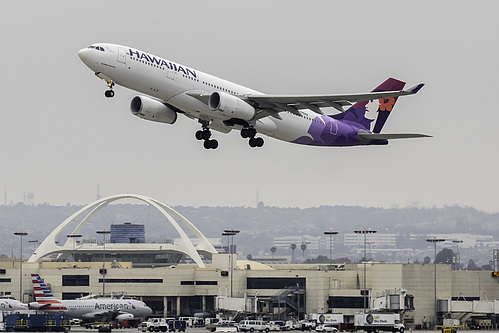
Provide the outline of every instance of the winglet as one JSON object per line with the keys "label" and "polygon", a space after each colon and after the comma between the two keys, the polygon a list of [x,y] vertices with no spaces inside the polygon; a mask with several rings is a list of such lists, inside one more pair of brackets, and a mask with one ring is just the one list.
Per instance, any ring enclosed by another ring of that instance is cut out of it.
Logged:
{"label": "winglet", "polygon": [[425,84],[423,83],[421,83],[415,86],[405,90],[408,94],[416,94]]}

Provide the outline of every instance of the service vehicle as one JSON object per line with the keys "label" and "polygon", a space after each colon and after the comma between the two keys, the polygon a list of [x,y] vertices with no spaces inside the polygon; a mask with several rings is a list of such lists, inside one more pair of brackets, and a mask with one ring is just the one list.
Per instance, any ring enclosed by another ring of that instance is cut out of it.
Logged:
{"label": "service vehicle", "polygon": [[23,314],[17,313],[5,316],[5,330],[9,332],[16,331],[35,331],[42,332],[46,331],[57,332],[68,332],[71,324],[71,317],[67,314]]}
{"label": "service vehicle", "polygon": [[338,325],[330,323],[326,323],[324,324],[319,324],[316,328],[315,330],[318,332],[324,332],[322,333],[331,332],[337,332],[338,330],[336,326]]}
{"label": "service vehicle", "polygon": [[141,323],[140,326],[140,330],[143,332],[149,331],[150,332],[165,332],[169,330],[169,327],[168,322],[174,320],[173,318],[150,318],[146,321]]}
{"label": "service vehicle", "polygon": [[263,332],[268,332],[270,331],[270,327],[268,324],[261,320],[243,320],[239,322],[238,326],[237,326],[239,331],[244,332],[248,332],[246,331],[252,332],[256,331]]}
{"label": "service vehicle", "polygon": [[308,315],[308,319],[317,323],[317,325],[322,324],[333,324],[337,327],[339,326],[338,325],[344,322],[344,318],[343,314],[339,313],[313,313]]}
{"label": "service vehicle", "polygon": [[215,328],[214,332],[238,332],[238,329],[235,322],[221,322],[216,325]]}
{"label": "service vehicle", "polygon": [[376,333],[380,331],[386,331],[397,332],[404,333],[405,327],[400,321],[400,314],[392,313],[370,313],[366,314],[362,313],[358,313],[354,315],[354,325],[357,330],[364,330],[369,333],[373,332]]}

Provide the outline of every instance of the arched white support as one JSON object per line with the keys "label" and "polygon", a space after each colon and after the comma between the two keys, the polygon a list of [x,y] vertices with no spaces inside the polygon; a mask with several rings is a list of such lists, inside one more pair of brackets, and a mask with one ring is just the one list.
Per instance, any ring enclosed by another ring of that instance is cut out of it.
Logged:
{"label": "arched white support", "polygon": [[[213,246],[203,234],[188,220],[169,206],[154,199],[145,196],[133,194],[121,194],[107,197],[96,201],[87,205],[69,217],[50,233],[40,245],[27,262],[34,262],[52,254],[71,251],[72,242],[69,238],[62,246],[56,245],[56,238],[61,231],[76,218],[83,214],[90,209],[91,210],[81,221],[75,228],[72,233],[78,234],[85,224],[101,209],[108,204],[118,200],[127,199],[136,199],[144,202],[156,208],[176,230],[180,236],[180,242],[177,250],[189,256],[200,267],[205,267],[198,252],[201,251],[213,254],[217,252]],[[195,247],[187,235],[174,218],[175,216],[182,224],[190,229],[196,236],[199,244]]]}

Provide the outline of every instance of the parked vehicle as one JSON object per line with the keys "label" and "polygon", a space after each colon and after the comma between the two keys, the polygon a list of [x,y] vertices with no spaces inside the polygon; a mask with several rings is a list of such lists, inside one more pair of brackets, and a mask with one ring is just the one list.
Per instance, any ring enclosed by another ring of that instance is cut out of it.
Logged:
{"label": "parked vehicle", "polygon": [[388,331],[404,333],[405,327],[400,321],[400,314],[392,314],[386,313],[380,314],[372,313],[366,314],[362,313],[354,314],[354,320],[355,326],[357,330],[364,330],[369,333],[373,332],[376,333],[380,331]]}
{"label": "parked vehicle", "polygon": [[68,332],[70,328],[70,316],[67,314],[21,314],[18,313],[5,316],[5,330],[9,332],[16,331],[37,331],[41,332],[46,331]]}
{"label": "parked vehicle", "polygon": [[289,331],[290,329],[290,327],[288,323],[284,321],[275,321],[273,322],[274,324],[279,326],[279,330],[282,331]]}
{"label": "parked vehicle", "polygon": [[324,324],[319,324],[316,328],[315,330],[318,332],[324,332],[322,333],[331,332],[337,332],[338,330],[336,326],[338,325],[330,323],[326,323]]}
{"label": "parked vehicle", "polygon": [[269,322],[269,327],[270,331],[275,332],[279,331],[281,330],[281,326],[277,324],[274,322]]}
{"label": "parked vehicle", "polygon": [[266,323],[264,321],[258,320],[242,320],[241,322],[240,320],[238,327],[239,331],[245,332],[249,331],[250,332],[258,331],[261,332],[266,331],[264,332],[269,332],[270,330],[270,326]]}
{"label": "parked vehicle", "polygon": [[316,322],[314,321],[302,320],[301,322],[300,320],[298,327],[303,331],[310,331],[314,330],[316,326]]}
{"label": "parked vehicle", "polygon": [[215,326],[215,332],[238,332],[238,329],[235,323],[233,322],[220,322],[219,324]]}
{"label": "parked vehicle", "polygon": [[146,321],[141,323],[140,326],[141,331],[144,332],[148,331],[151,332],[165,332],[169,330],[168,322],[174,319],[170,318],[151,318]]}
{"label": "parked vehicle", "polygon": [[185,332],[187,326],[185,321],[181,320],[170,320],[168,323],[169,328],[169,332],[177,332],[175,331],[181,332]]}
{"label": "parked vehicle", "polygon": [[343,314],[339,313],[327,313],[323,314],[319,313],[313,313],[308,315],[308,319],[311,321],[315,321],[318,324],[324,324],[326,323],[331,324],[335,324],[337,328],[339,324],[344,322],[344,318]]}

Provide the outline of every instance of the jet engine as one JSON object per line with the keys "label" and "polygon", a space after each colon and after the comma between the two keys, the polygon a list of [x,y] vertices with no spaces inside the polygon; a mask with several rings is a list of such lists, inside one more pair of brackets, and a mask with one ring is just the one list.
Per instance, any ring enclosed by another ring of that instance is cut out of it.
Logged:
{"label": "jet engine", "polygon": [[170,124],[174,124],[177,119],[177,113],[169,107],[159,101],[143,96],[136,96],[131,100],[130,109],[133,115],[137,116],[140,118],[152,121]]}
{"label": "jet engine", "polygon": [[223,92],[215,92],[210,95],[208,103],[210,110],[214,111],[218,111],[227,116],[232,118],[236,118],[246,120],[251,120],[255,116],[256,110],[250,105],[241,99],[237,97],[227,93]]}
{"label": "jet engine", "polygon": [[121,323],[125,320],[134,319],[134,315],[129,313],[122,313],[124,314],[119,314],[121,315],[116,316],[116,320],[120,323]]}

